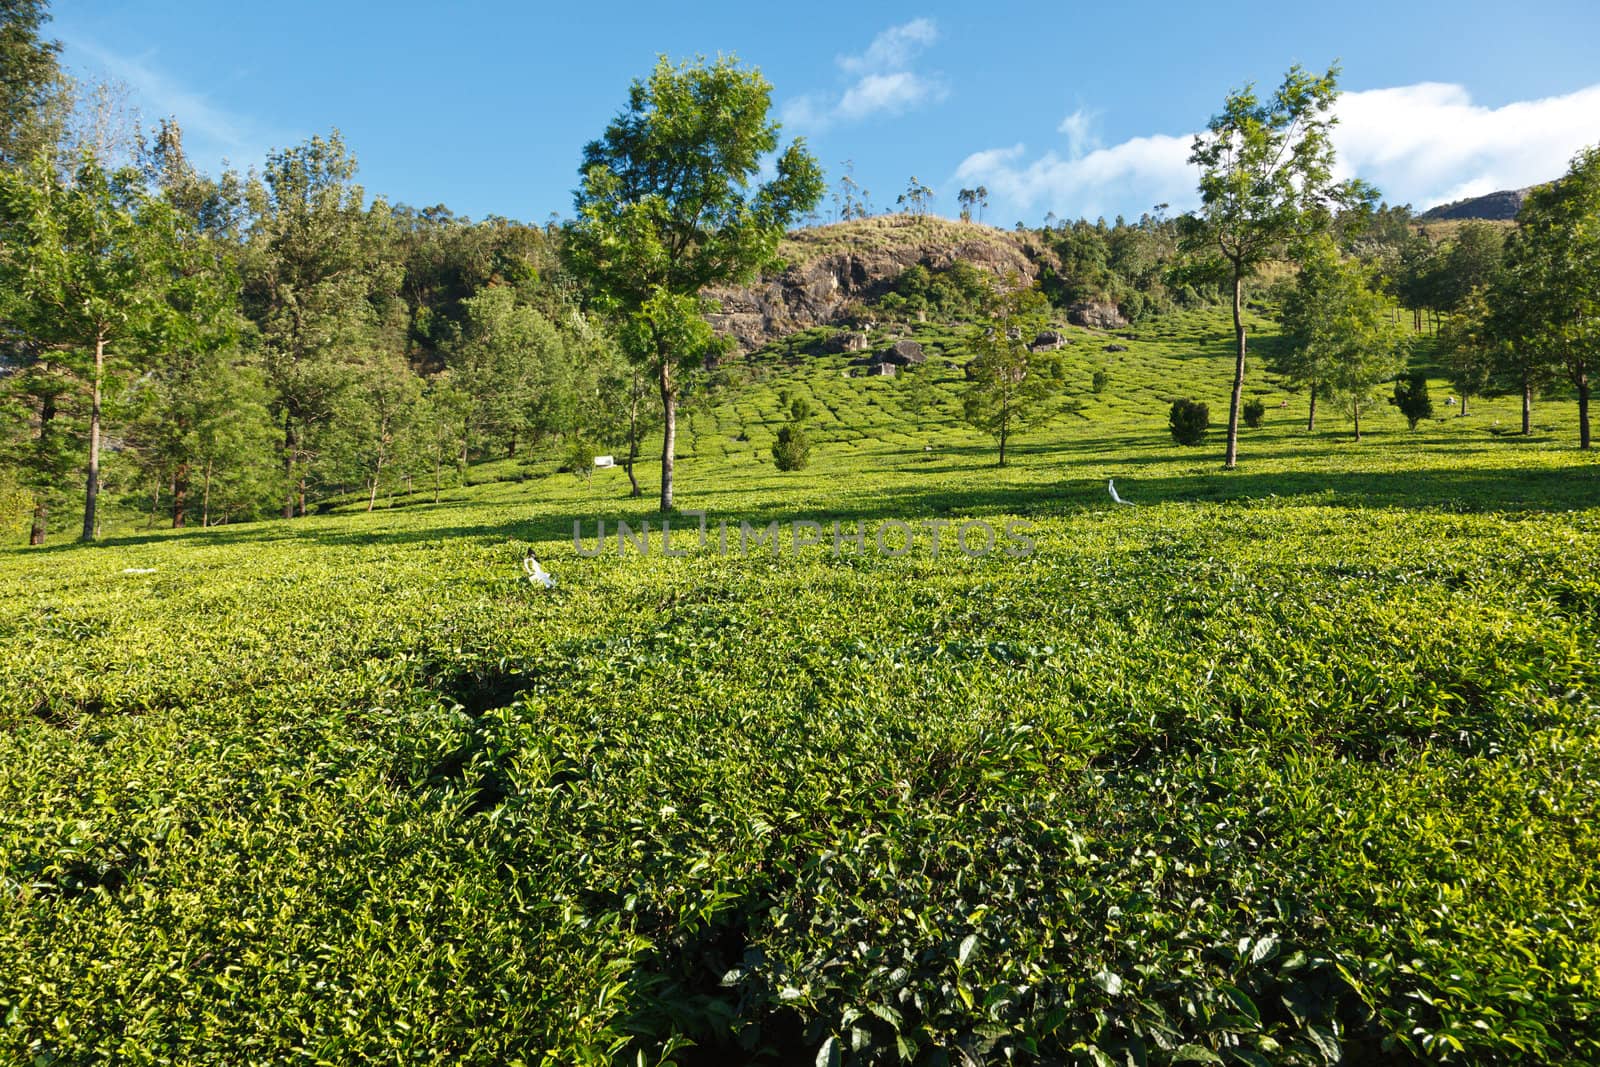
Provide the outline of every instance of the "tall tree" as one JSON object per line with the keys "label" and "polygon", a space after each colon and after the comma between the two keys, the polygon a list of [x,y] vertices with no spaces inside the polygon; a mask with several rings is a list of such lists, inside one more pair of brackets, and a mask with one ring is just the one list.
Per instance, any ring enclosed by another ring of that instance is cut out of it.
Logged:
{"label": "tall tree", "polygon": [[1210,120],[1207,131],[1195,137],[1189,161],[1202,169],[1199,184],[1201,208],[1182,219],[1182,246],[1196,275],[1231,284],[1236,353],[1225,457],[1226,468],[1236,467],[1238,428],[1246,363],[1245,289],[1264,263],[1290,253],[1303,239],[1332,227],[1332,207],[1372,200],[1372,191],[1359,183],[1336,184],[1333,179],[1334,151],[1331,136],[1338,67],[1316,76],[1295,66],[1269,100],[1259,99],[1252,85],[1228,94],[1222,112]]}
{"label": "tall tree", "polygon": [[275,394],[274,411],[282,430],[280,462],[284,480],[283,517],[304,512],[311,437],[337,414],[339,393],[352,382],[356,368],[372,353],[400,288],[400,267],[393,257],[394,243],[384,241],[389,209],[380,200],[367,207],[362,188],[353,182],[357,163],[337,132],[269,156],[263,178],[249,189],[253,218],[242,268],[244,306],[259,332],[263,364]]}
{"label": "tall tree", "polygon": [[1592,448],[1590,404],[1595,353],[1600,344],[1600,145],[1578,153],[1564,178],[1531,191],[1519,213],[1519,229],[1508,243],[1506,258],[1507,300],[1498,308],[1505,334],[1558,375],[1563,372],[1578,393],[1580,449]]}
{"label": "tall tree", "polygon": [[62,76],[58,66],[59,43],[39,36],[49,17],[45,0],[0,0],[0,166],[16,167],[54,146],[59,133],[52,119],[51,98],[60,91]]}
{"label": "tall tree", "polygon": [[609,124],[602,138],[586,147],[567,248],[575,273],[587,280],[604,305],[622,318],[630,356],[650,367],[659,387],[664,423],[660,508],[672,510],[678,371],[706,357],[712,341],[700,292],[709,285],[747,279],[774,260],[783,231],[813,208],[824,192],[820,167],[798,139],[777,156],[772,180],[750,189],[766,157],[777,149],[779,126],[768,120],[771,87],[758,71],[741,69],[732,57],[674,65],[663,56],[647,80],[633,82],[627,107]]}
{"label": "tall tree", "polygon": [[41,154],[20,170],[0,170],[0,273],[11,296],[8,320],[40,349],[52,352],[88,392],[88,438],[82,540],[94,540],[101,480],[102,426],[107,375],[142,362],[171,323],[172,309],[168,302],[172,264],[178,253],[179,217],[162,201],[145,196],[138,173],[129,168],[108,174],[93,156],[84,153],[71,180],[63,180],[52,160]]}

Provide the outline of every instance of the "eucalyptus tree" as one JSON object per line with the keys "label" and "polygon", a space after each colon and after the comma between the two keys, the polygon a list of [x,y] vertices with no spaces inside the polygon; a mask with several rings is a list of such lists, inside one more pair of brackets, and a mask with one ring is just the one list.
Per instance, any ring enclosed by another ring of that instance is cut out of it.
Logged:
{"label": "eucalyptus tree", "polygon": [[585,150],[575,211],[566,246],[573,272],[588,283],[601,306],[619,317],[624,352],[652,371],[664,411],[660,509],[671,511],[680,374],[721,347],[703,317],[708,302],[700,295],[707,286],[745,280],[775,260],[782,233],[814,207],[824,191],[820,166],[798,139],[773,159],[771,180],[751,186],[778,145],[779,124],[768,120],[771,86],[757,70],[743,70],[732,57],[674,65],[662,56],[648,79],[632,83],[627,106]]}
{"label": "eucalyptus tree", "polygon": [[[182,324],[169,301],[172,264],[179,255],[180,218],[164,201],[146,196],[139,174],[130,168],[108,173],[92,155],[83,153],[71,178],[64,178],[52,159],[41,153],[22,168],[0,170],[0,287],[6,291],[6,322],[30,343],[39,361],[62,369],[87,396],[87,446],[82,541],[96,537],[107,376],[143,368],[164,333]],[[51,411],[41,410],[40,439],[49,436]],[[42,515],[35,522],[35,539],[42,539]]]}
{"label": "eucalyptus tree", "polygon": [[1223,109],[1194,140],[1189,162],[1200,167],[1200,209],[1182,218],[1182,246],[1194,275],[1231,285],[1235,344],[1235,361],[1224,466],[1236,467],[1238,431],[1247,349],[1244,313],[1247,286],[1264,264],[1291,254],[1304,239],[1331,229],[1334,208],[1372,200],[1373,192],[1359,183],[1335,183],[1333,176],[1335,153],[1330,134],[1336,121],[1332,110],[1337,97],[1337,66],[1318,76],[1294,66],[1270,98],[1262,100],[1251,85],[1228,94]]}

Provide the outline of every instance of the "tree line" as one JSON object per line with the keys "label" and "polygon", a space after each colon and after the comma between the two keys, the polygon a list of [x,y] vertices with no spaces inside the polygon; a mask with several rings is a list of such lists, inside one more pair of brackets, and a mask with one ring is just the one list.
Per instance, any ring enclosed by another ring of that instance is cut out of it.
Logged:
{"label": "tree line", "polygon": [[[726,345],[708,326],[706,288],[747,279],[774,263],[782,234],[813,212],[825,192],[820,166],[800,140],[781,147],[765,78],[731,58],[674,64],[663,58],[581,159],[572,220],[543,227],[391,204],[360,187],[355,158],[337,132],[270,154],[259,170],[208,177],[191,164],[174,120],[118,138],[106,94],[80,91],[60,70],[43,0],[7,0],[1,11],[0,156],[0,510],[23,511],[30,543],[41,543],[81,501],[80,538],[96,537],[104,492],[175,526],[304,514],[329,496],[433,493],[464,480],[473,461],[560,443],[573,467],[586,467],[593,450],[617,450],[634,488],[642,443],[661,435],[660,508],[672,509],[678,409]],[[1330,132],[1337,71],[1315,76],[1296,67],[1271,97],[1237,90],[1194,145],[1202,207],[1175,219],[1149,213],[1134,224],[1048,224],[1038,234],[1063,266],[1041,278],[1039,294],[1007,300],[959,277],[909,276],[893,295],[902,302],[977,308],[980,396],[967,417],[1005,439],[1052,375],[1023,351],[1043,300],[1111,299],[1135,317],[1231,293],[1237,347],[1226,462],[1234,466],[1246,352],[1246,294],[1273,266],[1294,265],[1293,282],[1277,290],[1292,347],[1277,369],[1318,395],[1342,397],[1357,419],[1374,386],[1399,372],[1404,344],[1396,303],[1430,313],[1463,398],[1519,388],[1526,408],[1563,373],[1578,391],[1583,447],[1589,447],[1588,364],[1594,343],[1600,155],[1585,153],[1564,180],[1534,192],[1512,237],[1468,226],[1442,247],[1417,234],[1407,211],[1375,205],[1375,189],[1335,180]],[[933,191],[912,179],[905,206],[923,212]],[[841,212],[860,210],[848,170],[840,187]],[[987,202],[981,189],[962,192],[964,210]]]}

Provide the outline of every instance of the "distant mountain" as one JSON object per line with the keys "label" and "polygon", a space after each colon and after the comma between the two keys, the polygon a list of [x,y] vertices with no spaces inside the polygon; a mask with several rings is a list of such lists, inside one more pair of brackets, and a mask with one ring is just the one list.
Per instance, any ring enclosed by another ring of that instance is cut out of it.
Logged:
{"label": "distant mountain", "polygon": [[1437,206],[1419,216],[1420,221],[1438,221],[1471,219],[1501,221],[1514,220],[1531,187],[1515,190],[1505,190]]}

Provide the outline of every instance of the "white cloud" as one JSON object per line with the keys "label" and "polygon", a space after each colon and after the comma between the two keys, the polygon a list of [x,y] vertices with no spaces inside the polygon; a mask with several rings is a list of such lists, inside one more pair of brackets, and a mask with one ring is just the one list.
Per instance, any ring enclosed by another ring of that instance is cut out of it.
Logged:
{"label": "white cloud", "polygon": [[921,18],[881,31],[861,54],[837,56],[835,64],[855,80],[840,93],[807,94],[791,100],[781,109],[783,122],[807,132],[819,133],[839,122],[855,122],[877,115],[898,115],[926,102],[942,99],[947,92],[940,78],[918,73],[911,68],[919,55],[939,38],[936,25],[931,19]]}
{"label": "white cloud", "polygon": [[935,43],[938,37],[937,25],[929,18],[917,18],[907,23],[889,28],[876,36],[863,54],[856,56],[839,56],[835,62],[848,73],[869,73],[879,71],[905,69],[921,51]]}
{"label": "white cloud", "polygon": [[[1340,121],[1334,132],[1341,177],[1358,176],[1376,184],[1390,203],[1413,203],[1419,210],[1443,202],[1502,189],[1524,187],[1560,176],[1577,150],[1600,139],[1600,84],[1562,96],[1489,107],[1474,104],[1467,89],[1458,85],[1423,83],[1415,85],[1346,93],[1336,106]],[[959,165],[955,177],[966,183],[982,182],[1013,211],[1028,212],[1043,208],[1069,217],[1141,212],[1160,202],[1182,211],[1196,205],[1196,174],[1187,161],[1193,134],[1141,136],[1104,148],[1092,137],[1093,116],[1079,109],[1057,127],[1066,138],[1065,150],[1051,149],[1030,160],[1024,145],[974,152]]]}
{"label": "white cloud", "polygon": [[65,39],[67,60],[82,57],[116,81],[127,84],[145,121],[152,124],[163,118],[174,117],[185,134],[185,150],[202,170],[212,169],[224,160],[245,167],[257,164],[265,157],[270,141],[253,121],[213,104],[205,95],[186,88],[152,66],[148,56],[135,58],[119,55],[89,40],[70,36]]}

